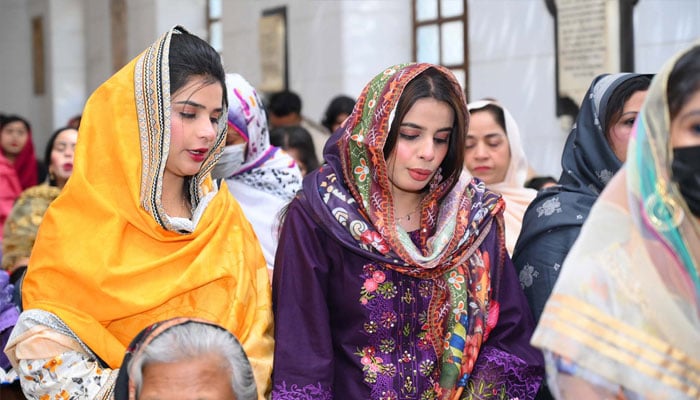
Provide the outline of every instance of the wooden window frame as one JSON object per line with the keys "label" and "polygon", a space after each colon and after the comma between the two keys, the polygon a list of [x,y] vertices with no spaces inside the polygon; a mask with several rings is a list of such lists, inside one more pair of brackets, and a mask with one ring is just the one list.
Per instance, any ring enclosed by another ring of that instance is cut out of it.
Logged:
{"label": "wooden window frame", "polygon": [[[468,9],[468,0],[462,0],[464,13],[460,15],[448,17],[442,17],[442,0],[436,0],[437,4],[437,18],[422,21],[418,21],[416,17],[417,4],[418,0],[412,0],[412,19],[413,23],[412,52],[412,59],[417,61],[418,48],[417,39],[417,33],[419,28],[425,26],[434,25],[438,25],[438,54],[439,60],[438,64],[450,69],[459,69],[463,70],[465,74],[464,89],[465,93],[468,93],[469,79],[469,58]],[[447,23],[459,21],[463,23],[463,62],[460,64],[442,64],[442,37],[441,33],[442,25]]]}

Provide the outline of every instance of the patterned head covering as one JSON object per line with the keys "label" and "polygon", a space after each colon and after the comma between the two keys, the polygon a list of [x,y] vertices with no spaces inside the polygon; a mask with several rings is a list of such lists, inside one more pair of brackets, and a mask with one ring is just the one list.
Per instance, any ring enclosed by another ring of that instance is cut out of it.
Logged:
{"label": "patterned head covering", "polygon": [[270,140],[266,114],[261,100],[257,92],[252,85],[239,74],[232,73],[226,75],[226,85],[230,104],[228,111],[228,128],[234,130],[247,142],[246,155],[243,163],[238,170],[234,172],[232,176],[225,176],[221,178],[231,178],[236,181],[240,181],[248,186],[273,194],[287,201],[291,201],[301,184],[300,174],[293,158],[276,147],[270,144]]}
{"label": "patterned head covering", "polygon": [[[96,89],[87,102],[81,123],[73,174],[60,195],[50,206],[41,224],[22,289],[24,310],[39,309],[55,314],[101,359],[113,369],[120,366],[126,346],[139,331],[153,322],[177,316],[204,317],[225,327],[241,340],[254,365],[256,361],[263,365],[271,362],[272,340],[268,335],[271,322],[270,290],[265,263],[256,237],[238,205],[227,189],[218,190],[208,173],[222,148],[225,132],[225,117],[221,119],[216,145],[198,173],[190,178],[190,196],[199,220],[191,233],[183,233],[172,230],[163,210],[161,199],[163,172],[168,153],[171,120],[168,58],[172,36],[185,31],[178,27],[167,32],[146,50]],[[270,365],[259,371],[259,387],[265,387]]]}
{"label": "patterned head covering", "polygon": [[[629,207],[638,227],[642,232],[650,249],[664,247],[668,252],[661,254],[657,251],[650,251],[651,255],[656,257],[655,264],[660,270],[660,275],[668,277],[670,272],[684,276],[680,281],[689,282],[694,289],[694,304],[700,304],[700,251],[700,223],[690,211],[676,183],[672,181],[671,167],[673,156],[670,140],[670,118],[667,92],[669,77],[674,66],[684,54],[693,51],[698,55],[697,45],[668,62],[652,82],[643,108],[637,120],[636,128],[631,136],[628,150],[627,175],[627,187],[629,198]],[[682,289],[678,288],[671,293],[681,293]]]}
{"label": "patterned head covering", "polygon": [[[492,229],[498,229],[501,253],[492,257],[502,260],[505,253],[503,237],[503,202],[499,195],[487,190],[482,183],[473,182],[459,165],[452,175],[443,178],[436,173],[421,204],[418,246],[414,243],[408,233],[397,224],[387,164],[383,153],[399,100],[406,86],[429,68],[433,68],[446,78],[460,102],[455,118],[461,115],[468,121],[468,115],[462,90],[452,73],[440,66],[429,64],[403,64],[388,68],[373,79],[364,89],[358,99],[353,112],[327,143],[324,154],[327,164],[304,179],[304,191],[318,220],[323,222],[343,245],[398,272],[423,279],[432,279],[445,291],[433,298],[430,308],[434,314],[429,317],[429,333],[433,347],[441,359],[440,384],[446,397],[466,382],[483,339],[488,335],[490,328],[486,320],[492,306],[496,308],[490,283],[502,265],[490,265],[488,254],[482,256],[477,247]],[[451,273],[470,283],[457,289],[446,284]],[[462,306],[469,302],[475,306],[467,310]],[[452,134],[466,135],[466,131]]]}
{"label": "patterned head covering", "polygon": [[613,151],[606,138],[605,132],[608,127],[603,126],[606,119],[605,111],[610,97],[618,86],[630,79],[639,76],[639,74],[621,73],[622,74],[602,75],[595,78],[584,99],[575,123],[565,145],[562,157],[562,174],[559,185],[570,186],[572,190],[597,196],[618,170],[622,164]]}
{"label": "patterned head covering", "polygon": [[530,205],[531,212],[526,213],[522,224],[525,228],[521,233],[514,252],[514,258],[533,240],[540,235],[557,228],[566,227],[580,229],[601,192],[622,164],[614,153],[605,136],[606,127],[603,125],[606,118],[604,114],[609,98],[618,87],[628,80],[639,76],[642,74],[622,73],[623,74],[601,75],[594,79],[585,96],[575,123],[564,146],[562,157],[562,174],[559,180],[559,185],[540,192]]}
{"label": "patterned head covering", "polygon": [[[133,89],[136,97],[136,112],[141,145],[141,189],[140,193],[141,205],[164,228],[171,231],[178,231],[169,222],[162,204],[162,193],[163,175],[169,151],[170,137],[170,92],[169,59],[170,41],[173,34],[186,33],[180,26],[162,36],[160,41],[150,47],[136,60]],[[226,122],[225,113],[221,114],[218,121],[219,129],[214,145],[204,161],[199,172],[188,180],[191,204],[195,208],[204,196],[213,190],[210,173],[223,151]],[[85,121],[81,119],[81,127]],[[227,105],[222,104],[225,110]]]}

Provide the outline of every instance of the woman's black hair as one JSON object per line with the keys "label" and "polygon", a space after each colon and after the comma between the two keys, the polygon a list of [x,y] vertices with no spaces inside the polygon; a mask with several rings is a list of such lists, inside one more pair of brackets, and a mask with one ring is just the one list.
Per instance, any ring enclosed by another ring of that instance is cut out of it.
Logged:
{"label": "woman's black hair", "polygon": [[451,81],[441,72],[434,68],[428,68],[417,76],[407,84],[397,103],[395,116],[382,152],[387,160],[396,145],[399,132],[400,124],[416,101],[423,98],[431,98],[447,103],[454,112],[454,120],[452,132],[449,136],[449,144],[447,154],[441,165],[441,173],[444,181],[454,176],[452,187],[457,183],[457,179],[463,168],[468,116],[461,92],[456,89]]}
{"label": "woman's black hair", "polygon": [[299,160],[306,168],[307,174],[320,166],[320,164],[316,155],[312,137],[306,129],[300,126],[282,126],[270,130],[270,143],[275,146],[285,149],[296,149],[301,159]]}
{"label": "woman's black hair", "polygon": [[524,187],[533,189],[538,191],[543,188],[544,184],[558,184],[557,180],[553,177],[549,176],[535,176],[525,183]]}
{"label": "woman's black hair", "polygon": [[22,122],[25,126],[26,129],[30,132],[31,132],[31,126],[27,119],[24,118],[18,115],[14,115],[13,114],[9,115],[3,115],[1,120],[0,118],[0,130],[6,125],[11,123],[18,122]]}
{"label": "woman's black hair", "polygon": [[203,76],[205,84],[212,84],[218,82],[221,84],[223,91],[223,106],[228,105],[225,81],[225,73],[220,56],[212,46],[202,39],[185,31],[176,31],[171,36],[171,42],[169,52],[170,86],[170,93],[171,95],[183,87],[192,76]]}
{"label": "woman's black hair", "polygon": [[505,114],[502,108],[497,105],[492,103],[488,103],[482,107],[470,110],[470,114],[474,114],[480,112],[488,112],[492,116],[494,120],[501,128],[507,134],[505,119]]}
{"label": "woman's black hair", "polygon": [[355,105],[356,101],[350,97],[343,95],[339,95],[332,99],[328,106],[326,110],[322,121],[322,125],[330,131],[338,116],[342,114],[345,114],[349,116],[352,112]]}
{"label": "woman's black hair", "polygon": [[692,48],[677,61],[670,73],[667,88],[667,93],[670,117],[671,119],[675,118],[689,98],[697,91],[700,90],[700,45]]}
{"label": "woman's black hair", "polygon": [[297,114],[301,115],[302,105],[302,101],[300,97],[297,93],[287,90],[274,93],[268,98],[267,107],[270,113],[276,116],[281,117],[293,114]]}
{"label": "woman's black hair", "polygon": [[605,107],[605,120],[600,122],[603,122],[604,133],[607,140],[610,141],[609,136],[609,132],[614,123],[622,114],[625,104],[636,92],[648,90],[651,80],[650,75],[640,75],[626,80],[617,87],[610,96]]}
{"label": "woman's black hair", "polygon": [[[58,130],[54,131],[47,142],[44,154],[43,163],[44,161],[44,166],[47,170],[50,166],[51,162],[51,156],[53,149],[54,144],[58,135],[64,131],[69,130],[75,130],[77,129],[69,126],[65,126],[57,129]],[[57,186],[55,179],[53,179],[51,174],[48,174],[49,182],[49,186]]]}

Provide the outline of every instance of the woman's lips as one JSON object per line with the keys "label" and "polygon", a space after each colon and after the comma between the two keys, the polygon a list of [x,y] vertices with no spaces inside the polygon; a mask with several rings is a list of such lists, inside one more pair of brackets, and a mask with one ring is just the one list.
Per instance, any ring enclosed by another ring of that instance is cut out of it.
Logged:
{"label": "woman's lips", "polygon": [[203,162],[206,157],[208,152],[208,148],[201,148],[199,149],[189,150],[188,152],[193,160],[196,162]]}
{"label": "woman's lips", "polygon": [[415,180],[420,181],[425,181],[431,176],[432,172],[431,170],[420,169],[416,168],[413,168],[408,170],[410,176]]}
{"label": "woman's lips", "polygon": [[71,163],[66,163],[62,165],[62,169],[66,172],[69,172],[73,170],[73,164]]}

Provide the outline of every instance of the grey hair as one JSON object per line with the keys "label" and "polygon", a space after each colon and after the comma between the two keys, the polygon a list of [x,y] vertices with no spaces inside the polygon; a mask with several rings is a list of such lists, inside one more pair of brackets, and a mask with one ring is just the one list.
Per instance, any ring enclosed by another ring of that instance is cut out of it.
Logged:
{"label": "grey hair", "polygon": [[153,339],[139,355],[133,358],[128,367],[129,374],[139,397],[143,382],[143,369],[151,363],[164,363],[180,361],[207,355],[218,355],[223,362],[221,366],[227,369],[231,377],[230,383],[237,400],[256,400],[258,396],[252,368],[240,343],[234,335],[220,327],[207,323],[191,321],[186,323],[174,326]]}

